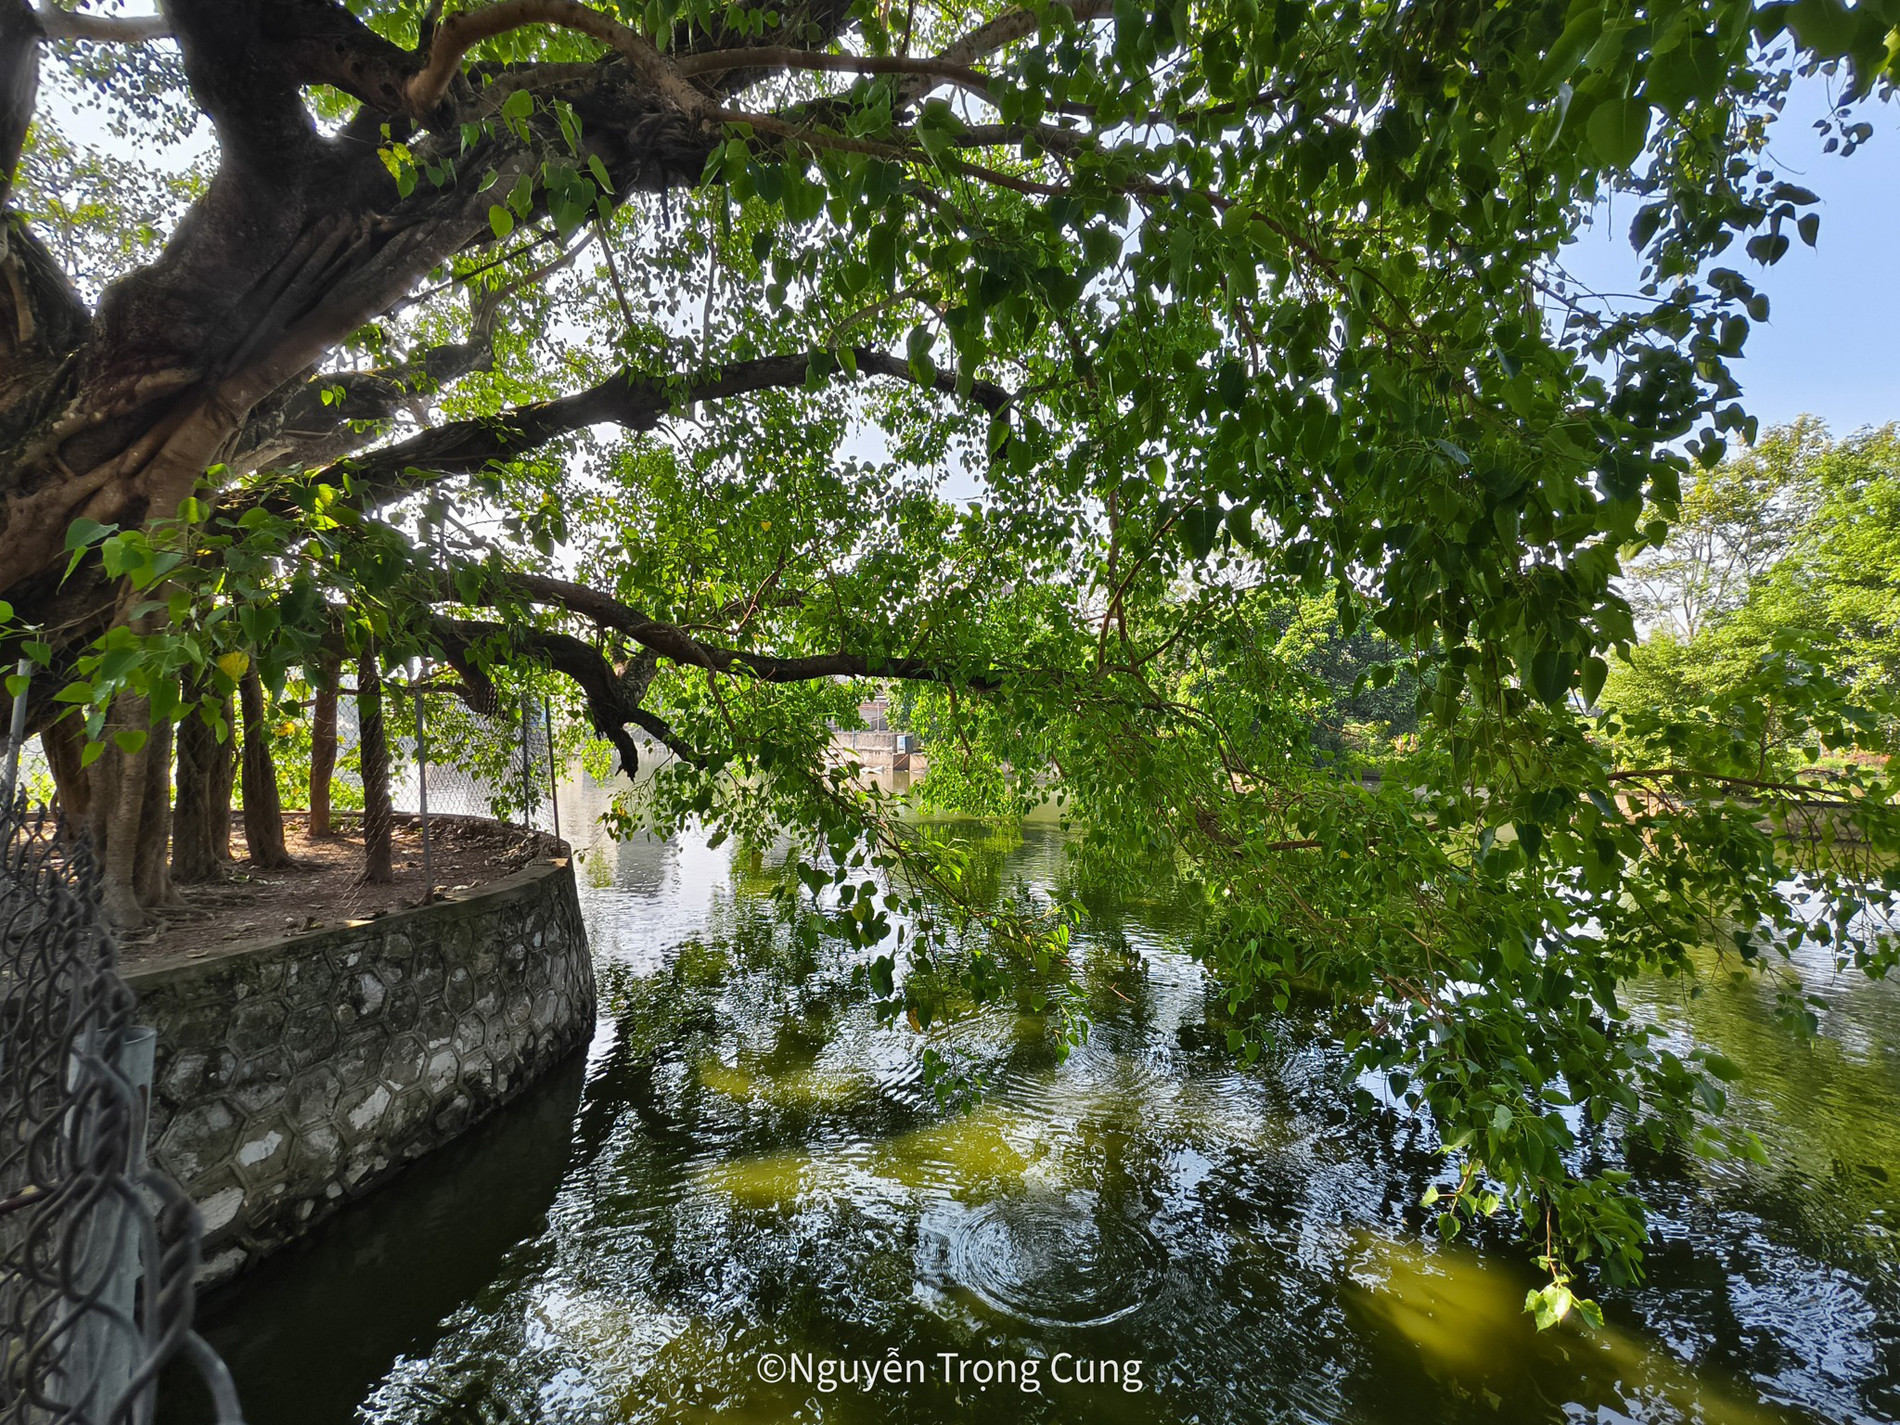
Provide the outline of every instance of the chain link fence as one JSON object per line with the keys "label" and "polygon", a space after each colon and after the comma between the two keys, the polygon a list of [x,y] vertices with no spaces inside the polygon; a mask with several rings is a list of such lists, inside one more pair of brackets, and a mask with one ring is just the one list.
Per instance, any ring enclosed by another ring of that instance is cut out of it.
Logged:
{"label": "chain link fence", "polygon": [[475,713],[457,697],[438,693],[414,698],[422,715],[412,737],[405,738],[396,755],[404,770],[391,794],[396,810],[421,814],[491,818],[559,836],[558,775],[551,750],[552,720],[546,704],[528,699],[490,715]]}
{"label": "chain link fence", "polygon": [[[418,687],[392,680],[384,685],[391,764],[391,798],[395,810],[402,814],[491,819],[559,836],[561,818],[552,714],[546,703],[526,699],[489,714],[477,713],[444,687]],[[361,737],[354,697],[340,698],[337,719],[338,755],[331,783],[335,810],[352,816],[362,810]],[[299,786],[286,788],[286,806],[302,806]]]}
{"label": "chain link fence", "polygon": [[241,1425],[241,1412],[223,1362],[192,1332],[201,1227],[197,1211],[174,1182],[144,1164],[154,1032],[131,1023],[135,999],[116,972],[114,943],[98,923],[98,874],[87,848],[52,814],[11,795],[0,810],[0,1425],[142,1425],[152,1419],[159,1372],[175,1356],[193,1361],[209,1388],[219,1425]]}

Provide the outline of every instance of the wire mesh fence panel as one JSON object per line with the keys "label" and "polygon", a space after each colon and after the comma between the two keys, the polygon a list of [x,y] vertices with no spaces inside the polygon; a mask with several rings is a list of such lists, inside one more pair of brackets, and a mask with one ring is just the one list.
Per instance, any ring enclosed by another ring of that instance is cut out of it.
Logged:
{"label": "wire mesh fence panel", "polygon": [[405,771],[392,793],[397,810],[420,813],[425,807],[431,816],[490,817],[545,832],[555,832],[557,812],[546,713],[541,703],[528,701],[487,716],[473,711],[455,697],[436,694],[422,700],[421,734],[405,738],[398,754]]}
{"label": "wire mesh fence panel", "polygon": [[241,1420],[228,1372],[192,1330],[201,1227],[196,1211],[176,1184],[144,1163],[154,1032],[133,1025],[134,998],[116,972],[114,944],[98,922],[97,870],[87,850],[54,815],[19,797],[0,807],[0,1425],[141,1425],[152,1418],[159,1370],[176,1355],[191,1358],[205,1378],[221,1425]]}
{"label": "wire mesh fence panel", "polygon": [[[489,714],[476,713],[457,697],[439,688],[421,691],[393,681],[387,685],[391,771],[391,798],[395,811],[415,816],[426,809],[431,816],[495,819],[558,835],[554,764],[550,756],[551,723],[545,704],[530,701]],[[340,700],[337,722],[339,752],[332,783],[334,808],[347,816],[361,810],[360,727],[353,697]],[[415,712],[419,702],[422,709],[420,736]]]}

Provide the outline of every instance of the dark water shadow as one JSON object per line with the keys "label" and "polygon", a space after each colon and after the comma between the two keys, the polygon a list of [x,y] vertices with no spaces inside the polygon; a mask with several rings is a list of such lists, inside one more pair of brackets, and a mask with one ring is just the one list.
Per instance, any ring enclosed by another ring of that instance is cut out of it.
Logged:
{"label": "dark water shadow", "polygon": [[[419,1160],[392,1182],[200,1303],[198,1329],[230,1366],[248,1419],[254,1425],[343,1425],[400,1356],[426,1354],[442,1334],[444,1320],[495,1280],[508,1253],[539,1238],[569,1163],[573,1129],[585,1079],[586,1054],[577,1051],[540,1082],[460,1139]],[[156,1425],[199,1425],[212,1419],[208,1399],[191,1371],[174,1368],[162,1382]]]}

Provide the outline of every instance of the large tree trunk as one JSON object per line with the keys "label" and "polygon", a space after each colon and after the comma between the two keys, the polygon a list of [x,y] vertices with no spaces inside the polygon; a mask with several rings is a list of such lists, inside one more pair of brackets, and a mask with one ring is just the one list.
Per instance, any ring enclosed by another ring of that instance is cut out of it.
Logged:
{"label": "large tree trunk", "polygon": [[243,676],[239,684],[242,715],[242,779],[244,827],[251,863],[261,869],[280,869],[293,864],[286,850],[281,802],[274,759],[270,751],[264,695],[259,677],[253,669]]}
{"label": "large tree trunk", "polygon": [[84,741],[80,719],[75,715],[68,715],[50,724],[40,734],[41,744],[55,784],[58,810],[69,835],[80,835],[89,824],[92,797],[90,779],[81,764],[81,752]]}
{"label": "large tree trunk", "polygon": [[393,880],[391,841],[393,810],[390,788],[390,760],[383,706],[383,687],[377,653],[372,646],[360,658],[357,685],[361,768],[364,792],[365,882],[385,885]]}
{"label": "large tree trunk", "polygon": [[227,706],[226,736],[221,740],[215,728],[207,724],[194,707],[177,729],[177,793],[173,819],[171,876],[176,882],[199,882],[218,879],[230,857],[231,802],[233,785],[232,744]]}
{"label": "large tree trunk", "polygon": [[[65,646],[78,647],[111,617],[115,585],[92,563],[67,578],[64,533],[79,515],[129,529],[173,515],[214,466],[232,481],[307,446],[319,465],[331,448],[353,449],[418,386],[399,379],[335,407],[309,374],[352,331],[398,304],[449,256],[493,244],[491,185],[505,189],[539,169],[541,147],[562,137],[551,112],[523,127],[486,125],[471,150],[469,121],[488,117],[489,100],[459,76],[411,102],[412,82],[427,58],[378,36],[334,0],[168,0],[161,9],[195,100],[218,135],[219,166],[155,260],[110,286],[91,313],[23,223],[0,232],[0,449],[19,453],[0,481],[0,592],[28,622],[61,630]],[[699,111],[717,99],[654,89],[652,76],[622,58],[561,77],[560,95],[585,125],[587,156],[618,196],[694,183],[722,135]],[[0,0],[0,155],[18,148],[32,115],[41,26],[25,0]],[[455,180],[402,193],[375,137],[394,123],[408,139],[420,169],[454,159]],[[334,85],[365,103],[339,135],[321,134],[303,96],[311,85]],[[825,3],[812,14],[833,30],[844,22],[845,6]],[[324,418],[315,443],[304,439],[306,407]],[[534,184],[537,213],[546,212],[546,185]]]}
{"label": "large tree trunk", "polygon": [[308,834],[313,838],[332,836],[331,803],[332,782],[338,754],[338,734],[337,730],[339,659],[326,655],[317,665],[312,726],[312,745],[309,796]]}

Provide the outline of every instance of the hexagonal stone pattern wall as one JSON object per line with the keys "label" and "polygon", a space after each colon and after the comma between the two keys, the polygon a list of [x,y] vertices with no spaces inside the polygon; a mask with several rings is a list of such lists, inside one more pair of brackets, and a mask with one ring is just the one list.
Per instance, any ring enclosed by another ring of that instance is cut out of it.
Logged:
{"label": "hexagonal stone pattern wall", "polygon": [[139,1000],[137,1019],[159,1031],[150,1137],[155,1162],[185,1187],[201,1210],[205,1227],[204,1284],[233,1276],[419,1156],[455,1137],[589,1040],[595,1015],[594,977],[571,866],[564,860],[536,863],[493,885],[380,919],[219,950],[216,958],[173,961],[127,976]]}

